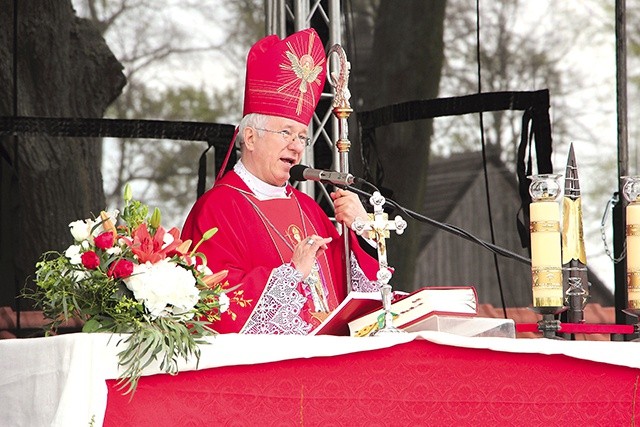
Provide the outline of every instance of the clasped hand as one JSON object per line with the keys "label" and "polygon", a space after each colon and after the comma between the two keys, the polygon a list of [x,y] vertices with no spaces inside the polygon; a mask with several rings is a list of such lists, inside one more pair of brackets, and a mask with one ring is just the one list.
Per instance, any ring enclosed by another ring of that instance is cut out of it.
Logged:
{"label": "clasped hand", "polygon": [[327,245],[332,241],[332,237],[324,238],[317,235],[313,235],[306,238],[295,246],[291,262],[295,265],[295,267],[303,276],[303,280],[307,278],[309,275],[317,257],[321,255],[328,247]]}
{"label": "clasped hand", "polygon": [[[302,273],[304,279],[308,278],[317,257],[321,255],[328,247],[327,245],[332,241],[332,237],[324,238],[317,235],[313,235],[306,238],[296,245],[291,261],[297,270]],[[334,201],[335,217],[337,221],[350,228],[356,217],[365,218],[369,217],[358,196],[354,193],[343,189],[339,189],[329,195]]]}

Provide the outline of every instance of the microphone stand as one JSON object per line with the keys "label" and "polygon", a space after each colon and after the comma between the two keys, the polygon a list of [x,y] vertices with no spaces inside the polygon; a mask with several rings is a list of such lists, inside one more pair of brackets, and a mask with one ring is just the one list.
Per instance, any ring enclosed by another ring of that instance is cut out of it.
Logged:
{"label": "microphone stand", "polygon": [[[531,259],[525,257],[501,247],[485,241],[475,236],[463,229],[450,224],[440,222],[405,208],[396,202],[390,199],[385,199],[385,205],[398,208],[410,217],[422,222],[426,223],[477,244],[501,256],[515,260],[530,266],[531,264]],[[361,196],[367,197],[371,197],[372,194],[348,184],[346,185],[336,185],[336,186],[353,192]],[[356,181],[365,183],[372,185],[366,181],[356,178]]]}

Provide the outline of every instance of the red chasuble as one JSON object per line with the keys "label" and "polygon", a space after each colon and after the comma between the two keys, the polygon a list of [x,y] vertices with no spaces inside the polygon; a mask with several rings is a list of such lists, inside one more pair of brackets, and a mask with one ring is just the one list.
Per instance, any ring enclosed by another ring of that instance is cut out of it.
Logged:
{"label": "red chasuble", "polygon": [[[314,200],[289,185],[287,189],[288,198],[259,201],[235,172],[230,171],[196,202],[187,219],[182,234],[182,239],[191,239],[195,245],[207,230],[217,226],[218,231],[212,238],[202,244],[198,250],[206,255],[209,268],[213,271],[228,270],[227,280],[231,286],[239,285],[250,305],[244,308],[232,304],[231,308],[237,316],[235,322],[228,313],[222,313],[222,319],[212,326],[220,333],[238,332],[257,333],[308,333],[319,324],[318,301],[314,302],[309,286],[294,279],[296,273],[289,265],[294,247],[299,241],[312,234],[333,238],[327,250],[317,260],[320,282],[330,312],[346,296],[345,256],[341,237],[333,224]],[[360,290],[376,290],[375,285],[363,286],[363,282],[375,279],[379,263],[360,248],[351,231],[351,248],[356,259],[351,264],[355,282],[360,284]]]}

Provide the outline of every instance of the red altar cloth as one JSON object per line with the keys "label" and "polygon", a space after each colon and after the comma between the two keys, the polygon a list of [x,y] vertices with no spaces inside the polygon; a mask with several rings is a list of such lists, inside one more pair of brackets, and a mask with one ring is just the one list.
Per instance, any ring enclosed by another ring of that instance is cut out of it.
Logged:
{"label": "red altar cloth", "polygon": [[640,370],[557,355],[501,352],[441,345],[424,340],[415,340],[388,348],[330,357],[318,357],[252,365],[222,367],[181,373],[176,376],[158,375],[141,378],[132,401],[118,391],[113,380],[107,381],[109,391],[104,426],[182,426],[211,425],[234,426],[364,426],[565,425],[591,426],[632,425],[640,416],[640,404],[636,404],[638,381]]}

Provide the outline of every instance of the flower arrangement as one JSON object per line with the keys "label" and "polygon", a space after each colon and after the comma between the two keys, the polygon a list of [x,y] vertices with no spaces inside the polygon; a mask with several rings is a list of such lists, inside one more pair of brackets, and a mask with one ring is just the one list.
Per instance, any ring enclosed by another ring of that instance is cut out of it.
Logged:
{"label": "flower arrangement", "polygon": [[28,295],[52,322],[48,326],[50,334],[69,319],[77,318],[84,322],[82,332],[101,332],[122,333],[123,350],[118,353],[119,365],[124,368],[119,380],[126,393],[134,391],[143,369],[155,360],[160,359],[160,368],[171,374],[177,373],[179,358],[201,357],[198,344],[205,342],[202,338],[216,333],[209,325],[224,313],[235,318],[229,304],[247,305],[240,291],[234,292],[224,280],[227,272],[223,271],[213,274],[207,267],[207,258],[196,250],[202,242],[212,237],[218,229],[210,229],[192,250],[190,241],[180,241],[178,228],[167,230],[160,225],[161,215],[157,207],[150,216],[148,206],[132,199],[130,187],[126,185],[124,194],[125,206],[120,217],[118,211],[102,212],[98,218],[74,221],[69,226],[75,242],[62,253],[52,251],[44,253],[41,260],[36,264],[35,290]]}

